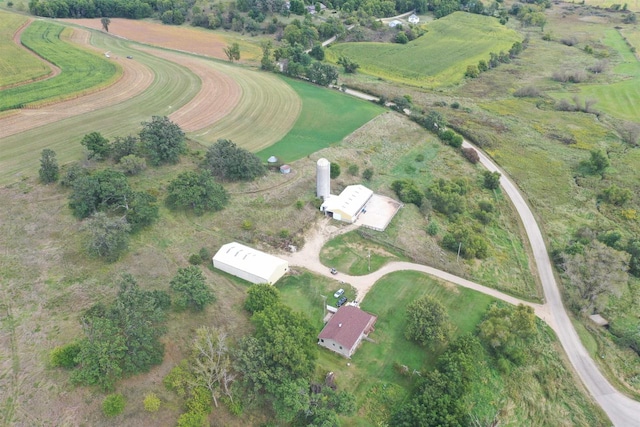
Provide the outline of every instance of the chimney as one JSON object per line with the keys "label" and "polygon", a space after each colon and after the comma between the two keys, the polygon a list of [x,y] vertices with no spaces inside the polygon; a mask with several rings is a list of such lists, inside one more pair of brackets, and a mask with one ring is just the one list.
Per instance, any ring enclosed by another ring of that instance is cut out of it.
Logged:
{"label": "chimney", "polygon": [[342,323],[339,323],[338,327],[339,326],[340,329],[342,327]]}

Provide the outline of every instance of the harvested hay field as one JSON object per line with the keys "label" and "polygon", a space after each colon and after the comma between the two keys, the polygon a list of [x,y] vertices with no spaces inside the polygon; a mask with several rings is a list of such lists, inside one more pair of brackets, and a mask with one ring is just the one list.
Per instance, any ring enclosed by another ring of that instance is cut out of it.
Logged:
{"label": "harvested hay field", "polygon": [[60,69],[54,65],[46,61],[22,45],[20,39],[22,33],[32,21],[32,20],[20,15],[11,14],[0,11],[0,90],[56,76],[60,73]]}
{"label": "harvested hay field", "polygon": [[[188,26],[174,26],[151,22],[131,20],[120,18],[112,18],[109,27],[109,33],[114,35],[145,44],[198,54],[226,60],[227,58],[223,50],[229,42],[228,38],[220,34]],[[242,60],[258,60],[261,54],[259,47],[247,43],[243,43],[239,40],[233,40],[241,44]],[[63,19],[59,21],[75,24],[97,30],[103,30],[100,18],[93,19]]]}
{"label": "harvested hay field", "polygon": [[[64,119],[100,109],[119,103],[136,96],[148,88],[154,80],[154,72],[140,62],[113,58],[123,69],[122,77],[114,84],[102,90],[76,98],[44,106],[38,108],[17,110],[16,112],[0,118],[0,139]],[[86,30],[75,28],[69,39],[70,41],[88,43],[90,33]]]}

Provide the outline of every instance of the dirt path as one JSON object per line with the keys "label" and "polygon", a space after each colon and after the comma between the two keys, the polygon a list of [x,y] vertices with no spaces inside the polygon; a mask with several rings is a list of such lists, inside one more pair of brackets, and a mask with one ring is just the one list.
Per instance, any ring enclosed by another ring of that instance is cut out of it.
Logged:
{"label": "dirt path", "polygon": [[13,34],[13,42],[30,54],[45,64],[52,70],[47,74],[37,78],[21,82],[19,82],[3,86],[0,86],[0,90],[2,90],[20,86],[47,79],[53,78],[61,73],[61,69],[52,63],[43,58],[22,44],[21,40],[21,36],[24,31],[33,21],[33,19],[29,19]]}

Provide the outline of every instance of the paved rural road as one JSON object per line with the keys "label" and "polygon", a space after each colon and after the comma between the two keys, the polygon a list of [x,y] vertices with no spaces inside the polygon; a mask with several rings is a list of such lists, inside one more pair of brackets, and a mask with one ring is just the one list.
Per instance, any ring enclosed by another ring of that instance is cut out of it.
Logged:
{"label": "paved rural road", "polygon": [[[624,427],[640,426],[640,402],[635,401],[616,390],[601,373],[581,342],[563,305],[562,301],[551,263],[541,231],[530,208],[517,188],[504,172],[490,159],[477,149],[481,164],[491,171],[499,171],[502,175],[500,183],[504,191],[509,197],[514,205],[520,217],[531,245],[545,296],[546,304],[553,319],[554,329],[572,364],[585,385],[589,391],[607,414],[615,426]],[[473,146],[466,141],[462,145],[468,148]]]}

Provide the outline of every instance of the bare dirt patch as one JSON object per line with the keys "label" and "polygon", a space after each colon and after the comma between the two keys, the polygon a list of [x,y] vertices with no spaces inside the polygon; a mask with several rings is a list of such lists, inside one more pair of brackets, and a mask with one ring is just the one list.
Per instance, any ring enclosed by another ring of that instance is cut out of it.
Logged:
{"label": "bare dirt patch", "polygon": [[[0,118],[0,139],[15,134],[60,120],[117,104],[137,95],[147,89],[154,79],[154,73],[140,62],[117,58],[110,59],[116,61],[123,69],[123,75],[116,83],[102,90],[65,101],[32,109],[23,109],[11,114]],[[88,46],[90,35],[87,30],[75,29],[68,40],[81,43]]]}
{"label": "bare dirt patch", "polygon": [[[216,34],[187,27],[164,25],[157,23],[116,18],[112,18],[109,27],[109,33],[121,37],[131,40],[152,45],[199,54],[222,59],[227,59],[223,50],[227,44],[223,37]],[[94,19],[62,19],[61,21],[83,26],[97,30],[103,30],[100,18]]]}

